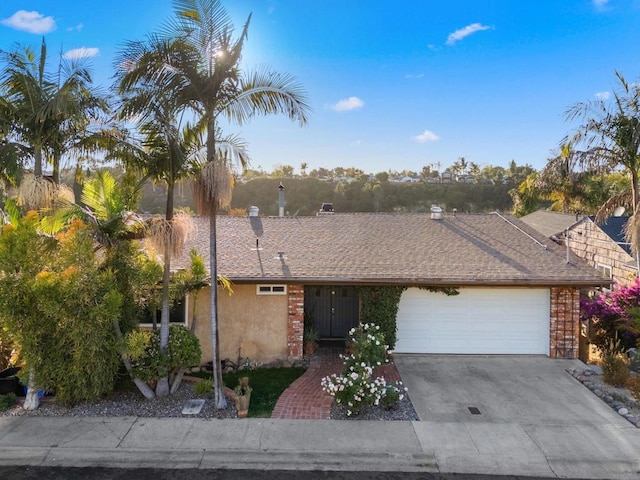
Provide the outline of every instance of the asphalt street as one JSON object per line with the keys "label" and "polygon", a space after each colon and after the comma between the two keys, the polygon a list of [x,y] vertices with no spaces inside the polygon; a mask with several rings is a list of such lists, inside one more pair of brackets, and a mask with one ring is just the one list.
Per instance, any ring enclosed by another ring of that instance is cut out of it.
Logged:
{"label": "asphalt street", "polygon": [[0,478],[7,480],[126,480],[239,480],[247,479],[256,480],[377,480],[514,480],[552,480],[548,477],[501,476],[487,475],[463,474],[418,473],[402,472],[397,473],[385,472],[307,471],[259,470],[213,470],[191,469],[152,469],[80,468],[22,467],[2,467],[0,471]]}

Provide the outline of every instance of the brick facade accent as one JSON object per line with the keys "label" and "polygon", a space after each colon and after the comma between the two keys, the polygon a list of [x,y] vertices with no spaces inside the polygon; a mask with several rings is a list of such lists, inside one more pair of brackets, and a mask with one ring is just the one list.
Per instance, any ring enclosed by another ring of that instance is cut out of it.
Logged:
{"label": "brick facade accent", "polygon": [[579,300],[580,294],[578,289],[574,288],[567,288],[555,287],[551,289],[550,334],[550,358],[578,358],[579,346]]}
{"label": "brick facade accent", "polygon": [[288,285],[288,312],[287,335],[288,361],[299,360],[303,358],[303,344],[304,322],[304,285]]}

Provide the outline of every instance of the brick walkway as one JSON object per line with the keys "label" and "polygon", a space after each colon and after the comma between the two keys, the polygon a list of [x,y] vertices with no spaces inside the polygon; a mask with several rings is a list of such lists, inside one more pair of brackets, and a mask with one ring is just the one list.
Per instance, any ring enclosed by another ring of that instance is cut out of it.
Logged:
{"label": "brick walkway", "polygon": [[[342,360],[338,357],[339,351],[335,349],[319,349],[311,358],[307,371],[287,388],[278,400],[270,418],[285,419],[330,419],[330,410],[334,398],[321,390],[321,379],[326,376],[340,372],[342,368]],[[384,376],[387,382],[395,382],[401,380],[394,363],[375,368],[374,377]]]}

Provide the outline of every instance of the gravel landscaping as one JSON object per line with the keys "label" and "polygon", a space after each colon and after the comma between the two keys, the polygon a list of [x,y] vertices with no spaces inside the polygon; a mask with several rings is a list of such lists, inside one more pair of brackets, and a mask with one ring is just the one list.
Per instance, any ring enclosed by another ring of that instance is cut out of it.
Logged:
{"label": "gravel landscaping", "polygon": [[334,402],[331,408],[331,419],[338,420],[398,421],[415,421],[419,420],[409,397],[406,393],[402,401],[401,399],[395,408],[387,409],[381,406],[369,406],[362,408],[360,412],[351,416],[347,416],[347,410],[344,405],[340,405]]}
{"label": "gravel landscaping", "polygon": [[640,429],[640,403],[631,395],[627,389],[610,385],[604,382],[600,367],[596,366],[590,366],[586,369],[568,369],[567,371],[585,386],[606,403],[620,415]]}
{"label": "gravel landscaping", "polygon": [[[209,419],[226,418],[235,418],[237,414],[234,402],[228,398],[228,407],[224,410],[217,410],[213,408],[213,398],[212,394],[199,395],[195,393],[193,383],[183,381],[176,393],[162,398],[146,399],[138,391],[122,392],[116,392],[103,399],[92,402],[84,402],[68,409],[45,397],[39,408],[33,411],[26,411],[22,409],[22,398],[13,408],[1,413],[5,416],[69,416],[73,417],[126,416],[151,417],[161,418],[168,417],[192,417]],[[206,399],[200,413],[193,415],[182,415],[182,409],[189,401],[197,398]]]}

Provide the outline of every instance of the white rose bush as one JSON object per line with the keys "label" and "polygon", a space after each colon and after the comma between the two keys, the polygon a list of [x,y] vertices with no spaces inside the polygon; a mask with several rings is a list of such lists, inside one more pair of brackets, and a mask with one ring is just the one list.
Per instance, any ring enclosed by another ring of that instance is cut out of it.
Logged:
{"label": "white rose bush", "polygon": [[342,405],[346,410],[347,417],[356,414],[365,406],[382,406],[386,408],[394,408],[400,400],[402,400],[407,389],[400,383],[387,383],[384,377],[373,378],[374,368],[388,362],[389,351],[379,326],[371,323],[361,324],[349,332],[352,354],[340,357],[344,359],[344,368],[342,373],[324,377],[321,382],[323,390],[333,396],[337,404]]}

